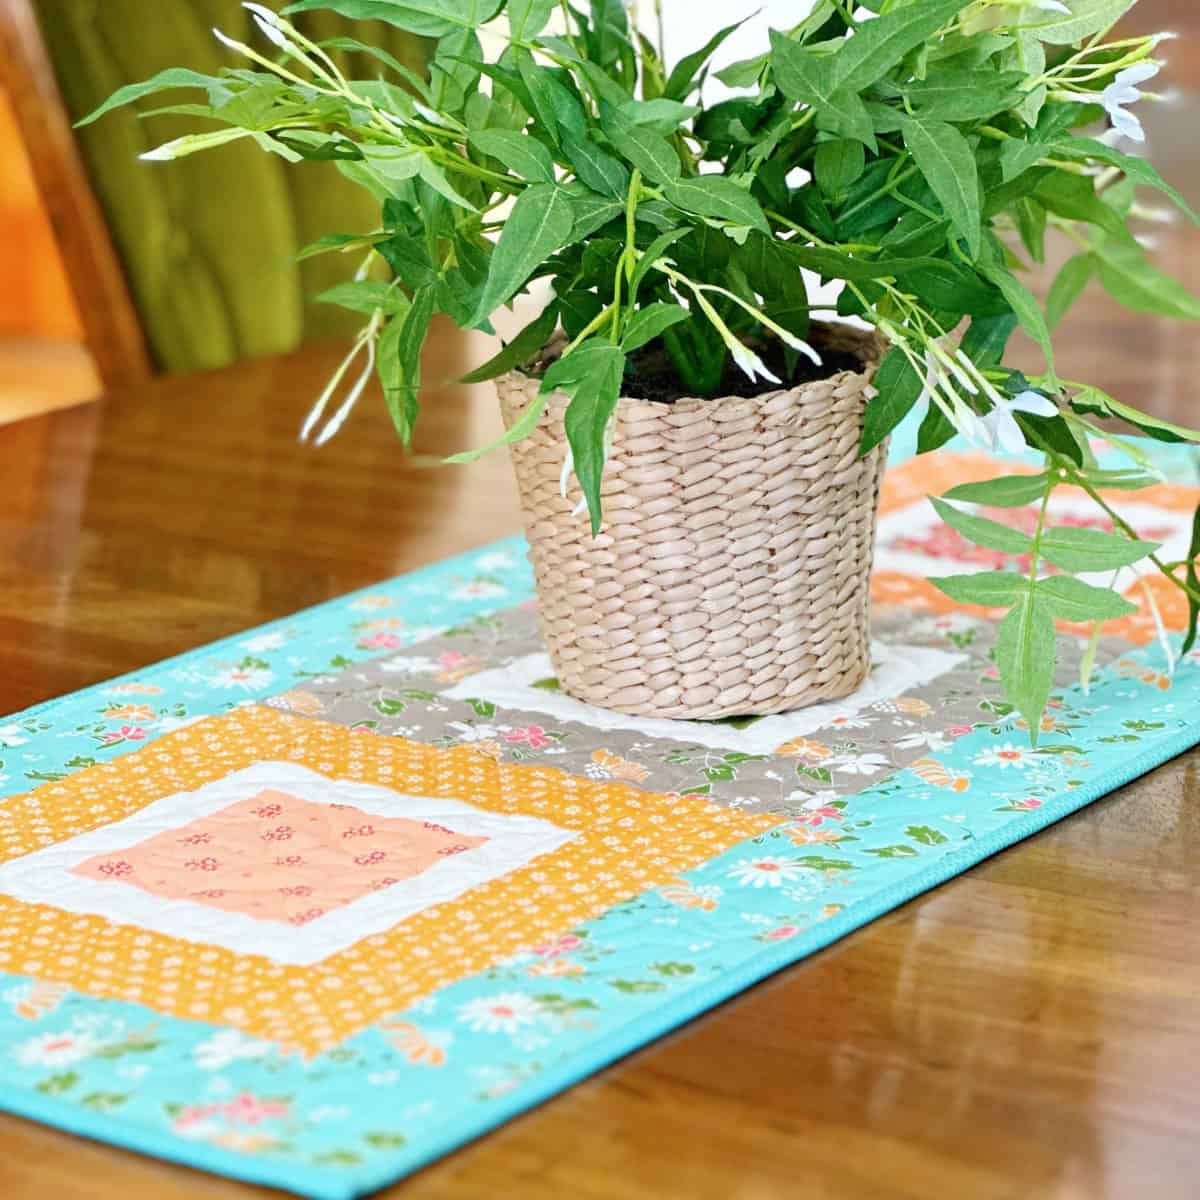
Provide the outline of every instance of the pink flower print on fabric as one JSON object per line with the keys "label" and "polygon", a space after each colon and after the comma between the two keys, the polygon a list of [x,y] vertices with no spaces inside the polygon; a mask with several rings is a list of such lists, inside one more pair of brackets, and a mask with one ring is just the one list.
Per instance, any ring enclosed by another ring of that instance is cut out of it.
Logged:
{"label": "pink flower print on fabric", "polygon": [[526,744],[532,749],[540,749],[551,744],[553,739],[548,735],[543,727],[536,725],[511,729],[504,736],[507,743],[515,745]]}
{"label": "pink flower print on fabric", "polygon": [[187,900],[258,919],[302,925],[374,891],[420,874],[445,858],[477,848],[489,840],[426,821],[374,816],[352,806],[321,804],[273,789],[266,789],[221,810],[117,852],[96,855],[73,868],[77,875],[140,889],[165,898]]}

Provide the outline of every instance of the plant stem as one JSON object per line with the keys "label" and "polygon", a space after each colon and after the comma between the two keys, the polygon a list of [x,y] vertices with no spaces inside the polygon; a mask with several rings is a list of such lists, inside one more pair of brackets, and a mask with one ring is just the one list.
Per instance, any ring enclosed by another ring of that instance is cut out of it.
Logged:
{"label": "plant stem", "polygon": [[917,172],[917,166],[910,166],[897,174],[895,178],[890,180],[874,192],[845,211],[840,215],[839,220],[844,222],[885,195],[893,193],[894,189]]}
{"label": "plant stem", "polygon": [[601,310],[563,351],[562,358],[572,351],[588,337],[599,329],[612,316],[612,306],[610,305]]}
{"label": "plant stem", "polygon": [[849,253],[871,253],[876,252],[881,248],[877,245],[864,243],[828,243],[811,231],[774,210],[766,209],[766,215],[780,224],[800,234],[809,241],[820,248]]}

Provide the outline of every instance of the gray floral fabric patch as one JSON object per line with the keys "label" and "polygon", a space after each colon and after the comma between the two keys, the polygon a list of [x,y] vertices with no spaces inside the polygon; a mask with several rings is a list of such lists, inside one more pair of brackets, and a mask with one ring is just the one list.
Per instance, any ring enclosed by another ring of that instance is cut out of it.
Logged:
{"label": "gray floral fabric patch", "polygon": [[[522,606],[484,616],[396,654],[311,678],[266,703],[286,710],[384,734],[445,746],[468,745],[501,761],[545,762],[574,774],[621,780],[655,792],[697,794],[748,812],[773,812],[820,825],[822,810],[837,812],[847,797],[899,770],[912,770],[928,782],[954,789],[956,782],[938,763],[937,755],[960,736],[1008,716],[989,655],[994,625],[964,614],[925,615],[886,608],[876,615],[872,673],[851,697],[775,716],[696,722],[626,716],[576,701],[561,690],[537,630],[535,611]],[[1070,682],[1078,661],[1063,663],[1062,682]],[[1043,736],[1054,734],[1053,709]],[[1003,756],[1009,743],[1000,742],[993,752]]]}

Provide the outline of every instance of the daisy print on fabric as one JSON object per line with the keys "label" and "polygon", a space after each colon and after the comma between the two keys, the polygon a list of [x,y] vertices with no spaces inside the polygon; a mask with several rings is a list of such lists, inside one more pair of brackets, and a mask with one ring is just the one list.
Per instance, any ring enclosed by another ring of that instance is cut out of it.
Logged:
{"label": "daisy print on fabric", "polygon": [[524,1026],[533,1024],[541,1013],[541,1003],[528,994],[516,992],[506,992],[487,997],[480,997],[467,1002],[458,1010],[458,1019],[467,1025],[471,1032],[514,1035]]}
{"label": "daisy print on fabric", "polygon": [[1031,763],[1034,755],[1029,748],[1006,742],[982,749],[974,758],[974,764],[982,766],[993,766],[1001,768],[1014,768],[1024,771]]}
{"label": "daisy print on fabric", "polygon": [[803,865],[793,860],[770,856],[764,856],[737,862],[728,872],[729,877],[743,886],[757,888],[778,888],[786,882],[794,879],[804,871]]}

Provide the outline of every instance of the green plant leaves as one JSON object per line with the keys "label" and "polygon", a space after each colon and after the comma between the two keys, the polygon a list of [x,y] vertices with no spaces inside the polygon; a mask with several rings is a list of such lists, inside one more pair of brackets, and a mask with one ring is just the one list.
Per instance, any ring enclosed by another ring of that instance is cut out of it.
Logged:
{"label": "green plant leaves", "polygon": [[409,32],[429,37],[440,38],[459,29],[473,30],[495,17],[505,0],[299,0],[283,10],[287,14],[318,10],[328,10],[354,20],[380,20]]}
{"label": "green plant leaves", "polygon": [[558,5],[558,0],[508,0],[507,9],[510,31],[514,39],[529,41],[543,30]]}
{"label": "green plant leaves", "polygon": [[1027,577],[1011,572],[979,572],[981,573],[940,577],[932,577],[928,580],[956,602],[992,607],[1006,607],[1016,602],[1030,586]]}
{"label": "green plant leaves", "polygon": [[1002,265],[986,265],[981,268],[983,273],[1002,293],[1016,315],[1022,327],[1038,344],[1042,350],[1050,370],[1054,370],[1054,354],[1052,342],[1045,318],[1033,294]]}
{"label": "green plant leaves", "polygon": [[584,135],[586,128],[585,112],[577,98],[553,72],[536,63],[529,51],[521,50],[516,55],[517,66],[527,99],[532,106],[532,111],[544,128],[546,133],[556,142],[560,142],[565,130],[580,136]]}
{"label": "green plant leaves", "polygon": [[1054,575],[1037,582],[1038,597],[1056,619],[1077,622],[1103,621],[1129,615],[1137,611],[1137,607],[1111,590],[1090,585],[1068,575]]}
{"label": "green plant leaves", "polygon": [[866,455],[877,446],[895,429],[916,403],[923,389],[923,382],[899,347],[891,349],[883,359],[872,382],[878,393],[867,405],[859,453]]}
{"label": "green plant leaves", "polygon": [[507,130],[487,129],[470,132],[469,145],[481,153],[496,159],[519,177],[536,182],[555,183],[554,161],[546,147],[528,135]]}
{"label": "green plant leaves", "polygon": [[635,295],[646,274],[665,254],[670,247],[688,235],[691,231],[685,227],[669,230],[657,236],[640,256],[630,279],[630,288]]}
{"label": "green plant leaves", "polygon": [[920,117],[945,121],[970,121],[988,117],[1012,106],[1022,96],[1021,85],[1027,76],[1022,72],[1000,72],[986,68],[943,68],[934,75],[907,85],[905,95]]}
{"label": "green plant leaves", "polygon": [[961,349],[976,365],[985,368],[996,367],[1001,363],[1007,344],[1018,322],[1015,314],[1007,312],[994,316],[975,316],[961,342]]}
{"label": "green plant leaves", "polygon": [[1037,742],[1041,718],[1052,688],[1056,657],[1054,620],[1049,607],[1042,602],[1034,589],[1027,589],[1026,593],[1004,618],[998,627],[995,654],[1001,682],[1010,701],[1027,721],[1033,743]]}
{"label": "green plant leaves", "polygon": [[335,304],[348,309],[370,315],[378,309],[390,315],[408,310],[409,300],[404,294],[385,282],[374,280],[359,280],[340,283],[318,294],[315,298],[319,302]]}
{"label": "green plant leaves", "polygon": [[1077,389],[1070,403],[1077,411],[1114,417],[1129,423],[1153,439],[1172,444],[1187,442],[1200,443],[1200,432],[1143,413],[1117,400],[1100,389],[1090,385],[1076,385]]}
{"label": "green plant leaves", "polygon": [[552,365],[543,377],[542,390],[546,394],[558,388],[571,397],[564,418],[565,429],[573,460],[574,470],[587,502],[592,534],[598,533],[602,517],[600,487],[605,458],[605,431],[619,396],[626,356],[621,348],[611,343],[593,339],[584,343]]}
{"label": "green plant leaves", "polygon": [[670,99],[683,100],[694,88],[698,87],[703,77],[701,70],[721,44],[749,18],[728,26],[711,37],[701,49],[685,56],[675,65],[665,83],[664,96]]}
{"label": "green plant leaves", "polygon": [[1100,282],[1115,299],[1131,310],[1190,320],[1200,320],[1200,300],[1174,279],[1156,268],[1148,261],[1142,249],[1130,235],[1119,238],[1110,237],[1093,244],[1091,252]]}
{"label": "green plant leaves", "polygon": [[770,227],[760,205],[748,191],[726,177],[715,175],[705,175],[668,184],[663,189],[663,194],[668,201],[684,211],[703,216],[726,220],[735,225],[757,229],[769,235]]}
{"label": "green plant leaves", "polygon": [[993,521],[962,512],[939,498],[931,497],[930,501],[941,519],[973,543],[1012,555],[1021,555],[1031,552],[1033,544],[1032,538],[1026,534]]}
{"label": "green plant leaves", "polygon": [[681,125],[701,111],[697,106],[687,105],[664,97],[647,101],[629,100],[620,105],[621,112],[635,124],[668,137],[677,131]]}
{"label": "green plant leaves", "polygon": [[982,249],[982,206],[978,169],[974,152],[964,136],[953,126],[944,122],[911,117],[901,121],[905,141],[923,175],[957,231],[966,240],[971,258],[978,258]]}
{"label": "green plant leaves", "polygon": [[1048,477],[1044,471],[1036,474],[1012,475],[958,485],[944,494],[943,499],[989,505],[995,507],[1022,507],[1041,500],[1047,487]]}
{"label": "green plant leaves", "polygon": [[624,200],[628,191],[631,174],[622,162],[605,151],[590,138],[567,133],[562,140],[563,152],[583,184],[597,193]]}
{"label": "green plant leaves", "polygon": [[1052,12],[1039,13],[1035,22],[1031,22],[1035,27],[1036,35],[1041,41],[1054,45],[1070,45],[1109,28],[1131,7],[1134,0],[1071,0],[1068,13],[1059,14]]}
{"label": "green plant leaves", "polygon": [[624,203],[613,198],[600,195],[576,179],[561,189],[570,201],[576,222],[571,237],[571,243],[579,243],[623,213]]}
{"label": "green plant leaves", "polygon": [[866,163],[865,151],[861,142],[851,139],[837,139],[821,143],[817,148],[814,160],[814,176],[819,187],[831,198],[840,198],[861,175]]}
{"label": "green plant leaves", "polygon": [[1076,255],[1067,261],[1056,276],[1048,293],[1046,305],[1046,321],[1048,329],[1053,331],[1083,292],[1095,271],[1095,262],[1091,256],[1085,253]]}
{"label": "green plant leaves", "polygon": [[1200,557],[1200,505],[1193,516],[1192,534],[1187,558],[1186,581],[1190,589],[1188,596],[1188,624],[1181,652],[1185,656],[1190,652],[1196,643],[1198,631],[1200,631],[1200,573],[1197,568]]}
{"label": "green plant leaves", "polygon": [[1194,222],[1200,224],[1200,215],[1191,207],[1178,190],[1165,181],[1153,165],[1145,159],[1123,153],[1095,139],[1080,137],[1073,137],[1055,143],[1052,149],[1055,154],[1068,159],[1092,159],[1117,168],[1136,183],[1152,187],[1163,193]]}
{"label": "green plant leaves", "polygon": [[917,454],[921,455],[939,449],[953,438],[957,431],[943,411],[936,404],[930,404],[918,430],[917,445]]}
{"label": "green plant leaves", "polygon": [[165,90],[177,88],[201,88],[207,90],[224,86],[223,80],[191,70],[180,68],[169,68],[144,81],[128,84],[118,89],[93,111],[76,123],[76,128],[88,125],[114,109],[133,102],[145,96]]}
{"label": "green plant leaves", "polygon": [[633,122],[620,110],[603,105],[601,123],[604,132],[629,162],[639,169],[647,180],[660,185],[672,183],[680,178],[681,166],[677,152],[663,137]]}
{"label": "green plant leaves", "polygon": [[470,324],[476,326],[483,322],[495,309],[510,299],[549,256],[571,241],[576,224],[576,215],[570,198],[556,184],[542,183],[527,188],[518,198],[493,251],[486,284]]}
{"label": "green plant leaves", "polygon": [[834,58],[818,56],[781,34],[771,31],[771,60],[775,79],[780,89],[789,99],[802,101],[811,105],[818,113],[818,127],[861,140],[871,151],[877,148],[871,117],[861,97],[848,87],[842,87],[835,78]]}
{"label": "green plant leaves", "polygon": [[833,77],[836,87],[858,92],[873,84],[966,7],[970,0],[925,0],[892,13],[856,24],[853,34],[831,59],[834,64]]}
{"label": "green plant leaves", "polygon": [[627,354],[650,342],[672,326],[691,317],[691,313],[680,305],[666,302],[656,302],[636,311],[625,328],[621,341],[622,348]]}
{"label": "green plant leaves", "polygon": [[442,461],[451,465],[462,465],[472,463],[492,451],[506,445],[512,444],[528,436],[536,426],[545,406],[546,396],[540,392],[530,400],[515,422],[510,426],[496,439],[482,447],[448,456]]}
{"label": "green plant leaves", "polygon": [[462,378],[460,382],[467,384],[481,383],[524,365],[547,344],[556,326],[558,317],[557,306],[552,303],[532,322],[526,326],[491,359]]}
{"label": "green plant leaves", "polygon": [[426,287],[418,290],[406,315],[391,320],[380,337],[377,348],[377,372],[384,390],[385,400],[394,425],[403,442],[408,445],[418,410],[418,396],[420,384],[420,355],[434,310],[434,288]]}
{"label": "green plant leaves", "polygon": [[1109,571],[1137,562],[1156,550],[1159,543],[1130,539],[1120,535],[1078,527],[1059,527],[1043,530],[1040,546],[1041,554],[1051,563],[1069,573],[1085,573]]}

